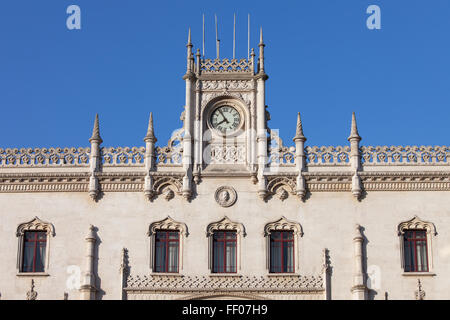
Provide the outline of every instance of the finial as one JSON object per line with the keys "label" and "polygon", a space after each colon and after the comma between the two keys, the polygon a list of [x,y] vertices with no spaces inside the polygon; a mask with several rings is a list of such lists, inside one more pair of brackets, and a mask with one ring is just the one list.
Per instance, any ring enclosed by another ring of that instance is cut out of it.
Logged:
{"label": "finial", "polygon": [[96,239],[95,234],[95,227],[91,224],[90,223],[88,234],[87,232],[86,240],[94,240]]}
{"label": "finial", "polygon": [[251,56],[253,56],[254,58],[255,54],[254,49],[253,47],[251,50]]}
{"label": "finial", "polygon": [[100,145],[103,141],[101,137],[100,138],[99,123],[99,119],[98,114],[96,114],[93,131],[91,138],[90,137],[89,142],[93,143],[91,142],[95,141],[98,142]]}
{"label": "finial", "polygon": [[353,139],[355,139],[359,141],[362,139],[359,135],[357,128],[355,112],[352,113],[352,118],[351,131],[350,135],[348,139],[348,141],[351,141]]}
{"label": "finial", "polygon": [[296,133],[295,137],[293,139],[294,143],[297,139],[298,140],[304,141],[303,142],[307,140],[303,133],[302,124],[300,114],[300,112],[298,112],[297,122]]}
{"label": "finial", "polygon": [[361,226],[359,224],[355,224],[355,228],[354,239],[363,239],[362,231],[361,230]]}
{"label": "finial", "polygon": [[260,28],[260,41],[259,46],[263,45],[264,47],[263,36],[263,30],[261,26]]}
{"label": "finial", "polygon": [[149,120],[147,133],[144,139],[145,142],[149,141],[150,142],[156,142],[157,140],[155,136],[154,135],[153,117],[152,112],[151,111],[150,114]]}
{"label": "finial", "polygon": [[191,39],[191,30],[189,26],[188,37],[188,41],[187,46],[192,46]]}

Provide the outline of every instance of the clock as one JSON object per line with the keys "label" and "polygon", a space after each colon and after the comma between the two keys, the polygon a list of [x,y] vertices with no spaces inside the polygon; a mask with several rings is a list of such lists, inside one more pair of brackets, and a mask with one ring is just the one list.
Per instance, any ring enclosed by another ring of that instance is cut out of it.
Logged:
{"label": "clock", "polygon": [[241,117],[239,112],[233,107],[229,105],[222,105],[214,110],[211,115],[210,121],[213,128],[219,131],[223,134],[226,134],[235,131],[239,126],[241,122]]}

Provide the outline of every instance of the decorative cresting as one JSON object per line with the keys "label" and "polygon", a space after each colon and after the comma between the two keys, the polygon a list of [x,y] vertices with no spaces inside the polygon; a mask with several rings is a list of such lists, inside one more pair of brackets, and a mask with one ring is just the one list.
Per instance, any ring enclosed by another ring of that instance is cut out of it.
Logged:
{"label": "decorative cresting", "polygon": [[55,230],[53,224],[41,220],[37,217],[34,218],[28,222],[20,224],[17,229],[16,234],[17,237],[23,237],[25,232],[28,231],[43,231],[47,233],[47,235],[55,236]]}
{"label": "decorative cresting", "polygon": [[182,128],[175,131],[168,142],[167,146],[161,147],[156,147],[156,164],[159,166],[173,166],[171,165],[181,166],[182,164],[183,149],[182,144],[183,140],[184,128]]}
{"label": "decorative cresting", "polygon": [[350,146],[306,146],[306,157],[308,166],[350,166]]}
{"label": "decorative cresting", "polygon": [[106,167],[111,166],[144,166],[144,162],[146,147],[102,147],[101,150],[102,162],[102,166]]}
{"label": "decorative cresting", "polygon": [[450,148],[447,146],[361,146],[362,161],[364,166],[397,165],[448,165],[450,157]]}
{"label": "decorative cresting", "polygon": [[422,220],[417,216],[414,216],[412,219],[401,223],[398,226],[398,234],[399,236],[404,234],[406,230],[417,229],[426,230],[428,235],[437,235],[436,228],[434,224],[433,223]]}
{"label": "decorative cresting", "polygon": [[61,148],[58,147],[54,148],[5,148],[7,149],[0,148],[0,167],[4,168],[15,167],[74,167],[72,166],[81,167],[85,167],[89,165],[89,160],[90,148],[80,147],[76,148],[72,147]]}
{"label": "decorative cresting", "polygon": [[225,186],[220,186],[216,191],[214,196],[217,203],[223,207],[229,207],[233,205],[236,202],[237,198],[237,194],[233,187]]}
{"label": "decorative cresting", "polygon": [[213,235],[214,231],[219,230],[231,231],[235,231],[239,235],[246,236],[246,233],[245,228],[243,224],[231,221],[226,215],[224,218],[219,221],[211,223],[207,226],[206,234],[208,238],[209,237]]}
{"label": "decorative cresting", "polygon": [[279,220],[266,224],[264,228],[264,236],[269,236],[272,232],[277,231],[293,231],[294,235],[302,237],[303,235],[303,231],[302,226],[298,223],[293,221],[287,220],[283,215]]}
{"label": "decorative cresting", "polygon": [[253,59],[249,60],[245,59],[230,59],[224,58],[226,59],[200,59],[200,73],[248,73],[252,74],[254,71],[253,63],[254,65]]}
{"label": "decorative cresting", "polygon": [[171,230],[178,231],[183,235],[187,237],[189,235],[187,225],[184,223],[178,222],[174,220],[169,216],[166,216],[168,217],[164,219],[150,224],[148,233],[146,233],[150,236],[153,236],[156,232],[158,230]]}
{"label": "decorative cresting", "polygon": [[295,147],[291,146],[292,147],[287,147],[283,145],[283,141],[279,136],[278,130],[270,130],[270,142],[268,146],[268,167],[287,166],[295,166]]}

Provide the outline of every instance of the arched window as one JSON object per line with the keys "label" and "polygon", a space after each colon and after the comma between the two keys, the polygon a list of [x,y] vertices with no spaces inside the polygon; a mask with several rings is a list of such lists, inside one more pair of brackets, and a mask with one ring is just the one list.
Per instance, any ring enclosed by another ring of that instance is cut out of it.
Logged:
{"label": "arched window", "polygon": [[230,273],[237,273],[240,268],[240,247],[241,237],[246,235],[244,226],[242,224],[231,221],[228,217],[224,217],[222,220],[212,223],[207,226],[207,236],[209,240],[209,268],[213,274]]}
{"label": "arched window", "polygon": [[400,223],[398,227],[398,234],[400,238],[401,258],[401,265],[405,273],[410,273],[419,272],[424,273],[431,272],[432,268],[432,252],[431,247],[432,241],[432,237],[437,234],[434,224],[422,220],[416,216],[413,219]]}
{"label": "arched window", "polygon": [[187,226],[183,223],[175,221],[169,216],[166,219],[150,224],[148,235],[150,236],[151,257],[150,266],[151,271],[155,273],[179,273],[182,268],[183,238],[188,235]]}
{"label": "arched window", "polygon": [[284,216],[278,220],[267,224],[264,229],[264,235],[266,238],[266,244],[267,268],[270,273],[295,273],[299,265],[298,260],[298,238],[303,236],[303,231],[300,224],[286,219]]}
{"label": "arched window", "polygon": [[18,274],[31,274],[29,273],[38,274],[43,274],[47,272],[49,260],[49,244],[50,236],[54,236],[55,234],[54,228],[52,224],[43,221],[36,217],[28,222],[20,224],[17,229],[16,234],[18,238],[18,253],[17,266]]}

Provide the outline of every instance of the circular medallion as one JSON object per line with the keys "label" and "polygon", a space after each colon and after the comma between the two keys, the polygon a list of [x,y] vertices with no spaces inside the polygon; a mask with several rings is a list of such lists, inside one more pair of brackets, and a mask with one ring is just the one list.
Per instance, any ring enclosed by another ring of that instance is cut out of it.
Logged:
{"label": "circular medallion", "polygon": [[221,186],[216,190],[215,195],[215,199],[217,203],[223,207],[227,207],[231,206],[236,202],[237,198],[237,194],[235,190],[231,187],[227,186]]}

